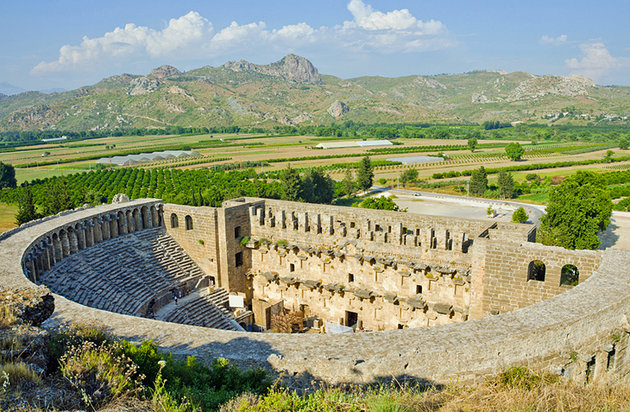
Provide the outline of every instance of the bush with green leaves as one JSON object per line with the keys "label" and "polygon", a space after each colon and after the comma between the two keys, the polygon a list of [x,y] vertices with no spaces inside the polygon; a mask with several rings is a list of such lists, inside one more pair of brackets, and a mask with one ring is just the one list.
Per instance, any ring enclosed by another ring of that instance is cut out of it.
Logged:
{"label": "bush with green leaves", "polygon": [[529,218],[529,216],[523,207],[519,207],[513,214],[512,217],[512,222],[517,223],[522,223],[526,222]]}
{"label": "bush with green leaves", "polygon": [[600,243],[598,233],[607,227],[612,213],[613,205],[606,183],[605,177],[591,172],[584,172],[580,171],[566,179],[551,192],[546,210],[546,215],[541,218],[541,225],[537,234],[538,241],[546,245],[561,246],[568,249],[597,249]]}
{"label": "bush with green leaves", "polygon": [[512,160],[515,161],[520,160],[525,152],[525,150],[519,143],[515,142],[508,144],[505,148],[505,152],[507,157]]}
{"label": "bush with green leaves", "polygon": [[390,197],[383,196],[378,197],[370,197],[365,199],[360,202],[355,203],[351,206],[355,207],[371,209],[387,210],[396,211],[406,212],[408,209],[402,209],[396,204],[394,200],[394,196],[388,196]]}

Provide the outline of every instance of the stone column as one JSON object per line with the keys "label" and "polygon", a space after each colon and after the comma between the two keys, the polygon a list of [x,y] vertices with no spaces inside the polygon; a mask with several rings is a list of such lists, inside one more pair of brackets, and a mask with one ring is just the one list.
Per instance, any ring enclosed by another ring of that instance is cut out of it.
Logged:
{"label": "stone column", "polygon": [[102,216],[101,230],[103,241],[111,239],[110,238],[110,219],[108,215],[103,215],[105,216]]}
{"label": "stone column", "polygon": [[135,232],[136,228],[135,224],[135,220],[132,215],[132,212],[128,210],[127,212],[126,210],[127,228],[127,233],[131,233]]}
{"label": "stone column", "polygon": [[94,244],[99,243],[103,241],[102,226],[103,221],[101,217],[99,216],[98,216],[93,219],[93,224],[94,224],[93,228]]}
{"label": "stone column", "polygon": [[29,253],[26,258],[24,262],[24,265],[26,272],[28,276],[33,282],[37,282],[37,276],[35,266],[33,259],[32,253]]}
{"label": "stone column", "polygon": [[86,248],[94,245],[94,224],[92,220],[92,219],[85,221],[86,230],[85,228]]}
{"label": "stone column", "polygon": [[85,224],[86,223],[82,222],[74,227],[77,234],[78,245],[78,249],[83,251],[86,247],[86,241],[85,236],[86,238],[85,229]]}
{"label": "stone column", "polygon": [[143,227],[146,229],[152,227],[152,221],[151,212],[149,208],[145,206],[142,210]]}
{"label": "stone column", "polygon": [[65,231],[60,234],[61,247],[62,251],[62,257],[64,258],[69,256],[70,254],[70,246],[69,242],[68,233]]}
{"label": "stone column", "polygon": [[118,231],[118,216],[115,214],[111,214],[110,217],[110,238],[115,238],[119,236]]}
{"label": "stone column", "polygon": [[159,225],[159,218],[158,213],[159,213],[155,206],[151,206],[151,211],[152,223],[152,227],[158,227]]}
{"label": "stone column", "polygon": [[60,239],[58,235],[57,238],[53,237],[52,241],[53,245],[52,244],[55,263],[56,263],[63,259],[62,247]]}
{"label": "stone column", "polygon": [[141,216],[141,213],[139,209],[135,209],[133,214],[135,219],[135,230],[138,231],[144,229],[143,224]]}
{"label": "stone column", "polygon": [[77,253],[79,249],[78,246],[78,241],[76,233],[73,228],[68,231],[69,248],[70,254],[72,254]]}
{"label": "stone column", "polygon": [[156,226],[163,226],[164,224],[164,216],[163,205],[159,205],[158,210],[158,225]]}
{"label": "stone column", "polygon": [[128,233],[128,228],[127,226],[128,220],[125,213],[123,212],[119,212],[118,215],[118,230],[120,235],[123,235]]}

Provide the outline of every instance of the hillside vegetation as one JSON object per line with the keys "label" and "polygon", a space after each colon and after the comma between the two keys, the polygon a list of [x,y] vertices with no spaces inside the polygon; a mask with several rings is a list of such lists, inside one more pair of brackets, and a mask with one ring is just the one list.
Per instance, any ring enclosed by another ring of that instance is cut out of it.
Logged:
{"label": "hillside vegetation", "polygon": [[192,127],[227,126],[231,125],[265,127],[288,125],[326,124],[348,120],[371,123],[384,122],[433,122],[466,123],[491,120],[582,123],[607,121],[626,122],[630,111],[630,87],[596,86],[590,79],[578,76],[538,76],[522,72],[481,71],[462,74],[427,76],[341,78],[320,74],[308,60],[299,56],[289,55],[279,61],[268,65],[258,65],[247,62],[229,62],[219,67],[206,66],[183,73],[171,66],[161,66],[145,76],[124,74],[107,78],[93,85],[61,93],[47,94],[32,92],[0,97],[0,131],[51,129],[73,131],[104,130],[177,126]]}

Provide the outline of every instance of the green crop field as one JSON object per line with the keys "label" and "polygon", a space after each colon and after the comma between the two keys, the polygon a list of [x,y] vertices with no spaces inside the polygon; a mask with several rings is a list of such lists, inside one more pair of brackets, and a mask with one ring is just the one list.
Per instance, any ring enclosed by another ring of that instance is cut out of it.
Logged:
{"label": "green crop field", "polygon": [[[545,203],[552,185],[579,170],[602,172],[627,170],[630,166],[630,152],[618,149],[616,141],[622,135],[623,128],[611,134],[583,127],[581,134],[590,133],[590,138],[583,141],[574,138],[574,130],[555,130],[555,137],[540,142],[541,131],[513,128],[500,131],[485,131],[477,126],[428,128],[435,137],[445,130],[451,132],[451,138],[419,138],[399,137],[392,140],[395,145],[380,147],[348,147],[329,149],[314,149],[317,143],[323,141],[363,140],[377,137],[348,135],[330,136],[284,134],[209,134],[129,136],[113,136],[53,144],[7,148],[0,152],[0,161],[17,166],[16,175],[19,184],[61,176],[69,176],[70,182],[108,201],[114,193],[125,192],[133,198],[149,196],[182,203],[194,203],[190,190],[200,191],[209,204],[219,205],[222,200],[245,193],[255,196],[278,196],[277,190],[271,194],[262,189],[231,190],[221,187],[219,196],[211,191],[208,185],[225,184],[208,180],[203,169],[228,170],[255,167],[252,177],[262,182],[270,176],[277,180],[277,171],[290,167],[302,171],[319,166],[334,179],[342,180],[348,168],[353,169],[362,157],[368,155],[374,164],[375,181],[384,180],[386,184],[394,183],[403,171],[414,168],[418,171],[419,188],[449,193],[459,193],[461,182],[467,180],[472,170],[484,166],[491,174],[491,185],[495,182],[498,171],[504,169],[512,172],[517,183],[520,200]],[[199,157],[164,160],[133,166],[96,165],[97,158],[162,150],[192,149],[201,153]],[[200,180],[192,186],[184,182],[180,188],[144,184],[136,181],[122,186],[111,181],[102,187],[83,180],[101,176],[149,176],[152,180],[166,172],[204,173],[200,175],[177,174],[177,179]],[[386,159],[420,155],[441,155],[447,158],[442,162],[407,165]],[[506,158],[505,145],[517,141],[525,148],[522,159],[516,162]],[[469,150],[466,137],[470,133],[482,136],[474,152]],[[630,202],[622,192],[617,208],[625,209]],[[534,187],[525,177],[535,173],[541,181]],[[4,201],[15,203],[16,197],[3,194]],[[613,152],[610,162],[604,159],[608,150]],[[79,174],[96,169],[107,169],[98,173]],[[0,213],[14,213],[11,209],[5,208]],[[41,198],[39,186],[35,184],[34,189]],[[179,198],[172,198],[171,193],[179,193]]]}

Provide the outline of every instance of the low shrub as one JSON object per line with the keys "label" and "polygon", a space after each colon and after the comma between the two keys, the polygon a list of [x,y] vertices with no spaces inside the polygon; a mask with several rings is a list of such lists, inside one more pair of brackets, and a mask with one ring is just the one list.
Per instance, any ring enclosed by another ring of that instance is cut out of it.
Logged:
{"label": "low shrub", "polygon": [[73,347],[79,346],[86,342],[91,342],[99,346],[105,343],[114,343],[114,338],[104,330],[102,326],[98,325],[91,325],[76,323],[78,324],[64,325],[57,329],[51,331],[49,339],[50,361],[49,370],[53,371],[57,369],[59,361],[65,353]]}
{"label": "low shrub", "polygon": [[122,348],[118,343],[112,343],[104,342],[99,345],[89,341],[85,341],[80,345],[71,347],[59,360],[61,374],[83,395],[86,406],[94,406],[99,405],[121,396],[135,391],[141,387],[141,382],[144,377],[138,373],[138,366],[130,359],[124,355]]}

